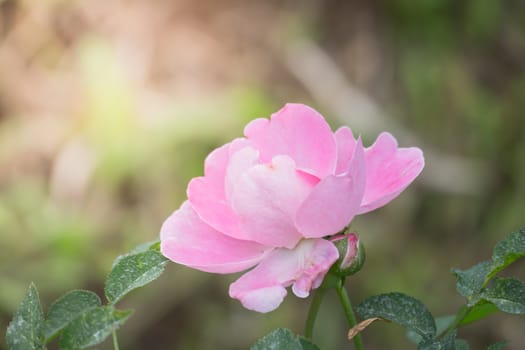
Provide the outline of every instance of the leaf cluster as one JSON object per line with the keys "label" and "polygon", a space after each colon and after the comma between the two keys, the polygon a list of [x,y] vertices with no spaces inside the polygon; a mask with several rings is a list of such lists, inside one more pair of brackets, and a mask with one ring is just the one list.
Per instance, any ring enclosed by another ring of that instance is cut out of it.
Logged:
{"label": "leaf cluster", "polygon": [[68,292],[55,301],[50,307],[45,317],[39,298],[36,286],[32,283],[7,329],[6,337],[9,349],[14,350],[39,350],[46,349],[46,345],[58,337],[60,349],[74,350],[87,348],[99,344],[126,322],[133,312],[132,310],[119,310],[114,305],[131,291],[144,285],[158,278],[163,271],[167,261],[165,257],[160,253],[158,243],[147,243],[138,247],[128,254],[120,256],[116,259],[110,272],[105,282],[105,296],[108,303],[103,305],[98,295],[92,291],[84,290],[75,290]]}
{"label": "leaf cluster", "polygon": [[[390,293],[373,296],[360,303],[355,310],[363,319],[379,318],[399,324],[407,329],[407,335],[410,340],[418,345],[418,350],[469,350],[466,340],[456,339],[457,332],[459,327],[479,320],[497,311],[513,314],[525,314],[525,283],[515,278],[499,278],[495,276],[515,261],[525,256],[525,227],[496,243],[491,260],[483,261],[466,270],[452,269],[453,274],[457,277],[456,290],[466,298],[466,303],[461,307],[456,315],[435,318],[422,302],[410,296],[400,293]],[[488,350],[495,350],[502,349],[505,345],[505,341],[490,346]]]}

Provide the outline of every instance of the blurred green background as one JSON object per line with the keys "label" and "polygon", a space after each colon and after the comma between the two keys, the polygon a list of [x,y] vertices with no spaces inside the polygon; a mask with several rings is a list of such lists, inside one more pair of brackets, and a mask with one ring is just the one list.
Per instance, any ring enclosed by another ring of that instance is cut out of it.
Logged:
{"label": "blurred green background", "polygon": [[[220,1],[162,0],[0,0],[0,340],[0,348],[5,347],[4,330],[30,282],[35,281],[45,305],[72,288],[89,288],[102,295],[103,282],[114,258],[141,242],[156,239],[163,220],[184,201],[187,181],[202,174],[204,158],[211,150],[242,134],[243,126],[252,118],[270,115],[288,101],[307,103],[322,112],[333,126],[348,125],[370,144],[383,129],[394,133],[402,146],[418,145],[426,152],[427,166],[422,176],[403,195],[383,209],[355,219],[353,226],[367,247],[366,267],[347,283],[354,303],[380,292],[400,291],[422,299],[437,316],[454,313],[463,301],[456,293],[450,267],[465,268],[489,256],[496,241],[525,223],[525,2],[508,0],[397,0]],[[228,284],[237,277],[206,274],[171,264],[164,275],[153,284],[132,294],[121,306],[136,308],[136,313],[120,333],[121,349],[246,349],[256,339],[276,327],[287,327],[301,333],[309,301],[289,296],[277,311],[263,315],[244,310],[238,302],[227,298]],[[477,325],[465,327],[460,334],[477,350],[502,339],[510,339],[509,350],[525,349],[525,321],[521,317],[493,316]],[[313,339],[325,349],[353,349],[345,337],[347,329],[335,295],[327,295]],[[367,349],[409,349],[402,329],[390,324],[374,324],[363,333]],[[525,279],[524,265],[513,267],[513,273]]]}

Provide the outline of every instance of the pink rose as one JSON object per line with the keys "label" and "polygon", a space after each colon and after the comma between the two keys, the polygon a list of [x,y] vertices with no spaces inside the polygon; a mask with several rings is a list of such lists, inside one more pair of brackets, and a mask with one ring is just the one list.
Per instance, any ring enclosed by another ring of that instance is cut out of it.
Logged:
{"label": "pink rose", "polygon": [[301,104],[288,104],[269,119],[261,118],[249,123],[244,130],[245,138],[239,138],[213,151],[205,160],[205,176],[192,179],[187,189],[188,199],[163,224],[160,235],[162,253],[172,261],[203,271],[223,274],[239,272],[253,267],[230,286],[229,295],[239,300],[246,308],[261,312],[268,312],[277,308],[287,293],[286,288],[290,286],[297,297],[307,297],[312,289],[319,287],[327,271],[338,258],[338,251],[332,242],[322,238],[338,233],[346,227],[356,214],[362,214],[383,206],[402,192],[420,173],[424,165],[423,153],[417,148],[398,148],[395,138],[390,133],[382,133],[371,147],[364,149],[360,137],[356,140],[348,127],[341,127],[334,134],[319,112]]}

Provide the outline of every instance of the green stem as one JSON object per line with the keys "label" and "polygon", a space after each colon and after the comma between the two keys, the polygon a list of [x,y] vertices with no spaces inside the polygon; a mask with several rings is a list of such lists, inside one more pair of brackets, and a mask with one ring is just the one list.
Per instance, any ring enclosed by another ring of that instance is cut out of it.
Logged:
{"label": "green stem", "polygon": [[[343,307],[344,313],[348,322],[350,328],[354,327],[357,322],[353,310],[352,305],[346,290],[344,286],[344,279],[341,279],[340,283],[337,284],[336,289],[337,294]],[[363,350],[364,348],[362,341],[361,335],[357,334],[353,339],[356,350]]]}
{"label": "green stem", "polygon": [[113,337],[114,350],[119,350],[118,338],[117,337],[116,331],[115,329],[112,333]]}
{"label": "green stem", "polygon": [[468,315],[472,308],[467,306],[468,305],[463,305],[465,306],[461,307],[456,316],[454,320],[447,328],[442,334],[443,337],[449,334],[450,332],[459,327],[459,326],[463,320]]}
{"label": "green stem", "polygon": [[312,339],[314,325],[321,303],[323,297],[325,293],[325,288],[319,288],[315,290],[308,314],[305,327],[305,337],[311,339]]}

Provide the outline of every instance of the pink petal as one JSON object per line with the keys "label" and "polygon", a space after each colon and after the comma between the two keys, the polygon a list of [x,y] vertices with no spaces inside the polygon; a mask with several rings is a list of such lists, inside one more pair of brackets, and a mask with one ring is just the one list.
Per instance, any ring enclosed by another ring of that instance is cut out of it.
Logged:
{"label": "pink petal", "polygon": [[230,143],[229,150],[229,155],[230,157],[238,151],[247,147],[256,148],[254,144],[249,140],[245,138],[236,138]]}
{"label": "pink petal", "polygon": [[359,214],[365,213],[371,211],[384,205],[399,195],[421,172],[424,166],[424,159],[422,151],[418,148],[399,148],[396,140],[390,133],[382,133],[378,137],[374,144],[366,150],[365,155],[366,160],[367,176],[366,188],[361,208],[360,207]]}
{"label": "pink petal", "polygon": [[321,178],[333,173],[335,169],[336,155],[336,146],[333,134],[329,126],[321,115],[310,107],[300,104],[286,104],[282,109],[272,115],[270,120],[263,118],[254,120],[247,125],[244,131],[247,138],[253,141],[260,153],[261,161],[268,163],[275,155],[289,155],[296,163],[298,168],[311,173]]}
{"label": "pink petal", "polygon": [[259,152],[251,147],[246,147],[239,150],[231,156],[229,164],[227,168],[225,182],[225,186],[226,196],[229,200],[233,193],[236,184],[244,173],[245,172],[254,166],[258,164]]}
{"label": "pink petal", "polygon": [[355,146],[353,156],[348,168],[348,172],[337,176],[331,175],[323,179],[313,190],[298,210],[296,218],[296,226],[303,235],[308,238],[316,238],[337,233],[350,223],[354,216],[358,212],[364,192],[366,180],[366,173],[364,151],[360,137]]}
{"label": "pink petal", "polygon": [[222,234],[201,220],[188,201],[185,201],[180,208],[171,215],[163,224],[160,234],[162,254],[174,262],[207,272],[222,273],[231,273],[241,271],[251,267],[258,263],[263,257],[268,248],[254,242],[238,240]]}
{"label": "pink petal", "polygon": [[222,189],[224,188],[224,180],[229,159],[229,150],[232,143],[228,143],[214,150],[206,157],[204,169],[205,177],[210,181],[212,186]]}
{"label": "pink petal", "polygon": [[268,312],[274,310],[280,305],[287,293],[285,288],[293,284],[293,293],[300,297],[307,297],[311,289],[317,288],[332,265],[338,258],[337,248],[329,241],[321,239],[303,240],[292,250],[286,249],[276,249],[271,252],[252,270],[246,273],[231,285],[229,293],[232,298],[239,299],[245,308],[261,312]]}
{"label": "pink petal", "polygon": [[301,172],[296,170],[294,161],[289,156],[277,156],[268,164],[256,165],[243,173],[234,186],[231,198],[232,209],[237,213],[244,239],[251,240],[267,246],[293,248],[302,237],[295,227],[294,220],[297,209],[315,185],[318,179],[312,176],[306,176]]}
{"label": "pink petal", "polygon": [[337,162],[335,174],[337,175],[345,173],[349,170],[351,160],[353,156],[356,141],[350,128],[345,126],[338,129],[335,133],[335,138],[337,146]]}
{"label": "pink petal", "polygon": [[205,177],[199,177],[191,180],[188,186],[187,192],[188,198],[193,208],[198,214],[200,219],[218,231],[233,237],[238,235],[239,225],[237,216],[234,212],[225,198],[224,187],[220,188],[214,186],[213,181]]}
{"label": "pink petal", "polygon": [[187,194],[189,200],[193,208],[204,222],[221,232],[237,239],[240,235],[239,231],[238,218],[231,208],[226,195],[228,185],[225,181],[227,172],[231,162],[231,157],[251,144],[250,140],[242,139],[236,139],[230,143],[216,149],[206,158],[205,165],[205,176],[192,179],[188,185]]}

